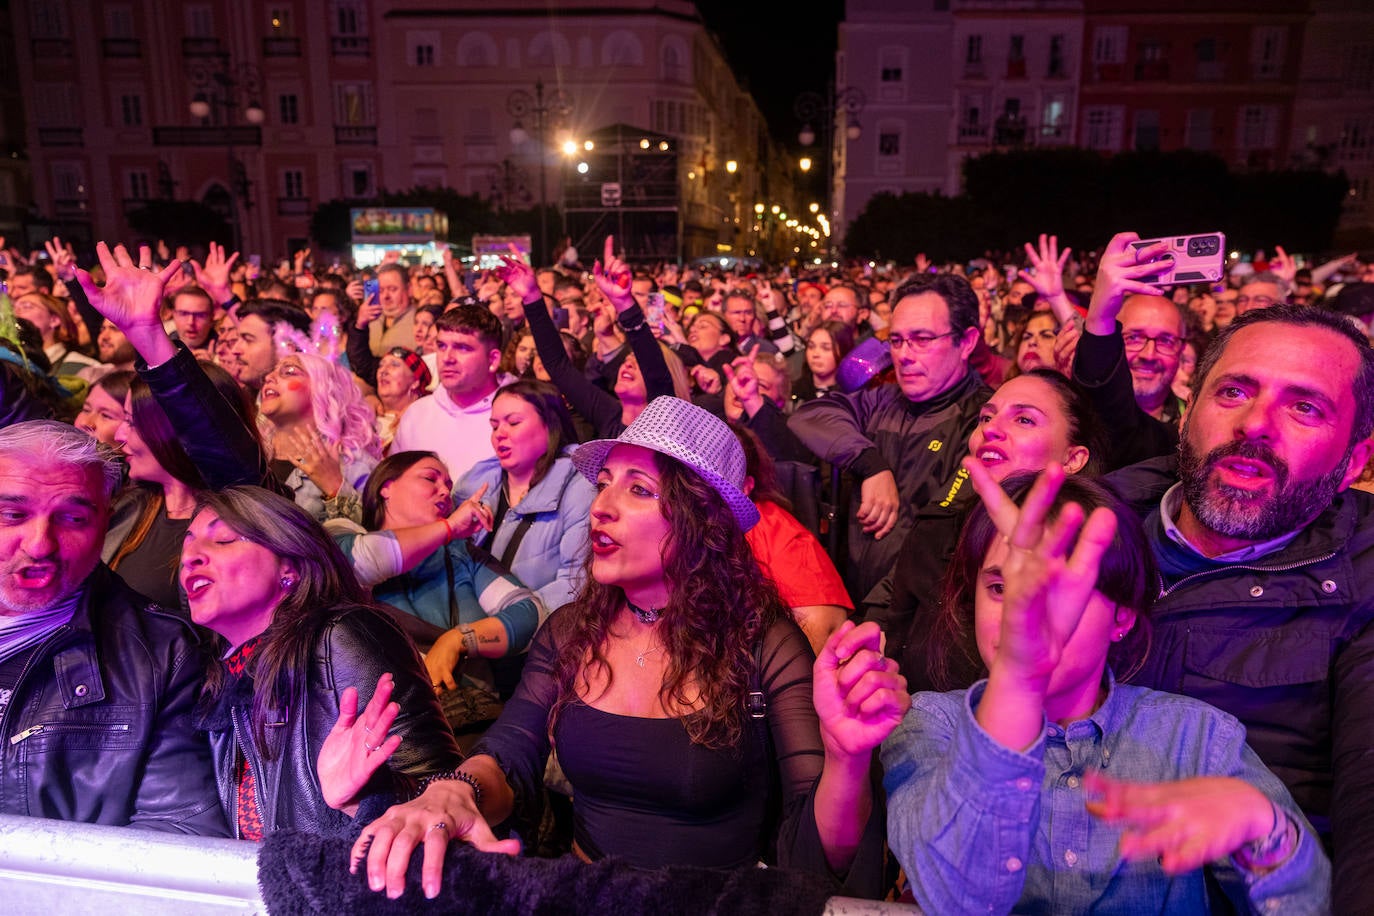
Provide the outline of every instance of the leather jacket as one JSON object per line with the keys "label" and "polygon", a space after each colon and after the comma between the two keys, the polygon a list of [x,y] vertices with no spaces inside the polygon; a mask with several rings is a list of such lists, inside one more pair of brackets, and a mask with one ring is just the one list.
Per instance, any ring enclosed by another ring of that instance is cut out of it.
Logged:
{"label": "leather jacket", "polygon": [[192,714],[202,680],[201,655],[189,625],[155,607],[102,565],[89,575],[73,619],[42,642],[24,668],[0,724],[0,811],[11,814],[211,836],[228,835],[222,808],[216,802],[209,746],[192,725]]}
{"label": "leather jacket", "polygon": [[396,683],[392,698],[401,708],[390,732],[403,735],[405,739],[363,794],[386,791],[403,795],[413,790],[419,778],[456,768],[463,759],[412,642],[383,614],[370,608],[356,607],[338,610],[320,627],[307,676],[290,706],[284,722],[268,724],[268,733],[281,733],[278,751],[269,757],[259,747],[251,725],[252,680],[242,678],[239,690],[227,689],[200,722],[209,733],[220,800],[237,837],[238,783],[236,771],[240,750],[255,774],[258,810],[265,835],[279,829],[330,831],[346,827],[350,818],[325,804],[315,766],[322,745],[338,718],[340,694],[350,685],[358,690],[360,711],[371,695],[381,674],[391,672]]}

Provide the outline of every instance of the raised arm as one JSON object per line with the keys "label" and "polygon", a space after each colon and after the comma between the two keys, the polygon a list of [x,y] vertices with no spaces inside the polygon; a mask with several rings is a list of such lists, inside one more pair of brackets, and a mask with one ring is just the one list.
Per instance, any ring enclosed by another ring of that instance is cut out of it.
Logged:
{"label": "raised arm", "polygon": [[107,278],[105,288],[97,287],[87,271],[77,270],[77,280],[96,309],[125,333],[142,362],[137,366],[178,435],[180,443],[211,489],[243,484],[264,485],[270,478],[267,461],[252,431],[205,374],[189,351],[173,342],[164,329],[159,315],[163,287],[181,266],[174,261],[157,274],[136,267],[124,246],[117,246],[113,251],[102,241],[96,247]]}

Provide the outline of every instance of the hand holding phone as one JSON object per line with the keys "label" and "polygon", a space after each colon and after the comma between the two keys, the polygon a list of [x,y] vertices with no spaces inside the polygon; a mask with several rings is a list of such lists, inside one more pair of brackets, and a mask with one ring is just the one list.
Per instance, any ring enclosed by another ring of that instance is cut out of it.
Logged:
{"label": "hand holding phone", "polygon": [[380,289],[379,280],[375,277],[370,279],[366,279],[363,284],[364,290],[364,305],[370,305],[379,301],[379,295]]}
{"label": "hand holding phone", "polygon": [[646,320],[659,336],[664,333],[665,299],[663,292],[651,292],[648,296],[645,311]]}
{"label": "hand holding phone", "polygon": [[1219,281],[1225,276],[1225,235],[1219,231],[1192,235],[1164,237],[1130,242],[1131,246],[1137,250],[1160,244],[1167,245],[1168,250],[1163,257],[1172,258],[1172,266],[1157,273],[1137,278],[1142,282],[1162,286]]}

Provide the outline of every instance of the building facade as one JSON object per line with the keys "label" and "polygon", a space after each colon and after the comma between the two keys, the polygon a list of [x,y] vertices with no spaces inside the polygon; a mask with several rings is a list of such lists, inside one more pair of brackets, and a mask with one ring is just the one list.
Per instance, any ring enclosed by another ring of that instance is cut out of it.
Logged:
{"label": "building facade", "polygon": [[849,0],[838,37],[833,113],[832,217],[837,240],[874,194],[935,191],[946,187],[946,140],[952,116],[953,21],[947,0]]}
{"label": "building facade", "polygon": [[1304,31],[1297,91],[1294,100],[1289,152],[1295,164],[1343,171],[1351,182],[1335,244],[1338,250],[1374,249],[1374,6],[1364,0],[1312,0],[1312,15]]}
{"label": "building facade", "polygon": [[954,113],[946,137],[948,156],[943,192],[953,195],[961,191],[963,160],[991,150],[1072,145],[1077,107],[1083,25],[1082,0],[956,0],[953,4],[953,71]]}
{"label": "building facade", "polygon": [[13,5],[18,80],[26,111],[36,207],[60,232],[80,239],[133,237],[127,216],[152,200],[203,201],[232,220],[243,250],[279,256],[308,243],[309,217],[321,202],[341,198],[364,201],[382,190],[441,185],[492,199],[499,206],[526,208],[543,198],[555,206],[581,159],[560,149],[618,123],[672,138],[679,164],[682,255],[710,253],[747,242],[733,221],[737,204],[761,197],[769,162],[778,158],[756,104],[742,89],[690,1],[618,0],[550,6],[541,0],[251,0],[107,0],[17,0]]}

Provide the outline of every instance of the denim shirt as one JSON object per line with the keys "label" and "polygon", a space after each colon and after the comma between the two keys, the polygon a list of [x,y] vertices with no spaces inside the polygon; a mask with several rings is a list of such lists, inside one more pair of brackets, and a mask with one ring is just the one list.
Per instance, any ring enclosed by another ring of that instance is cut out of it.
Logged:
{"label": "denim shirt", "polygon": [[1202,870],[1169,877],[1155,860],[1126,862],[1116,852],[1121,829],[1099,821],[1086,811],[1083,774],[1097,771],[1115,780],[1158,783],[1200,776],[1232,776],[1250,783],[1279,805],[1301,829],[1298,847],[1284,864],[1260,877],[1239,869],[1228,857],[1207,867],[1235,906],[1248,912],[1298,914],[1330,912],[1330,866],[1310,828],[1283,785],[1245,744],[1243,727],[1233,717],[1190,698],[1110,682],[1107,700],[1091,715],[1064,728],[1050,723],[1027,751],[1018,753],[997,743],[978,725],[974,714],[987,682],[983,680],[967,691],[915,694],[910,712],[881,748],[888,800],[889,843],[904,868],[916,900],[928,913],[1208,913],[1208,890]]}

